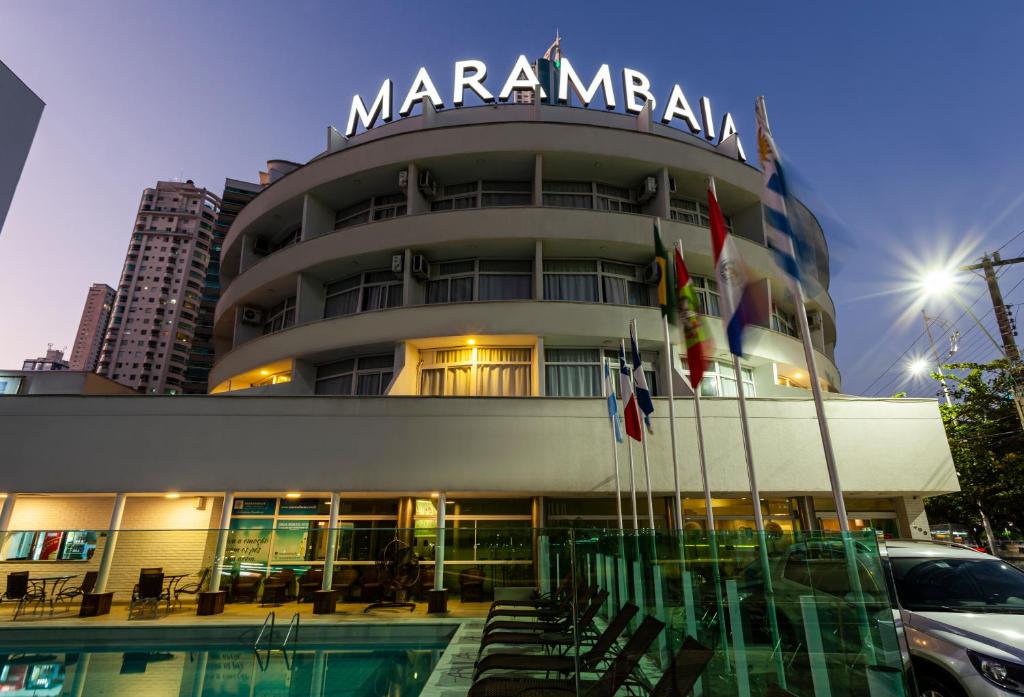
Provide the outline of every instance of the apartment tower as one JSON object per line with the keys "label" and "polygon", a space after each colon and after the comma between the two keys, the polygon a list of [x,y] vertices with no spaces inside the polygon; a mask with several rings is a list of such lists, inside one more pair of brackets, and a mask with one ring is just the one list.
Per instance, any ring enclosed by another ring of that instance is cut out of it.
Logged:
{"label": "apartment tower", "polygon": [[220,205],[220,198],[189,180],[185,182],[159,181],[156,186],[143,191],[112,314],[101,354],[98,372],[141,393],[156,394],[177,394],[182,392],[185,370],[195,334],[200,302],[212,250],[214,229]]}
{"label": "apartment tower", "polygon": [[259,184],[226,178],[219,214],[214,227],[210,257],[200,301],[195,333],[185,373],[183,392],[187,394],[206,394],[208,390],[208,376],[214,360],[213,324],[216,305],[220,297],[220,250],[228,230],[240,211],[263,187]]}
{"label": "apartment tower", "polygon": [[70,362],[70,370],[94,372],[98,364],[101,350],[114,302],[115,290],[105,283],[97,283],[90,286],[72,351]]}

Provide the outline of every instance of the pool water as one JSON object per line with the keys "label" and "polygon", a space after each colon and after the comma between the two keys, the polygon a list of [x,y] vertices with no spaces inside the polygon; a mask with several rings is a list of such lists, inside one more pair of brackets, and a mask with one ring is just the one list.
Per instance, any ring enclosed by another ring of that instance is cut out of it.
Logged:
{"label": "pool water", "polygon": [[31,653],[0,653],[0,692],[4,697],[56,695],[93,697],[106,696],[161,697],[418,697],[440,656],[445,644],[431,643],[406,645],[348,646],[341,648],[300,647],[254,653],[251,646],[213,646],[196,649],[132,647],[128,650],[83,651],[32,649]]}

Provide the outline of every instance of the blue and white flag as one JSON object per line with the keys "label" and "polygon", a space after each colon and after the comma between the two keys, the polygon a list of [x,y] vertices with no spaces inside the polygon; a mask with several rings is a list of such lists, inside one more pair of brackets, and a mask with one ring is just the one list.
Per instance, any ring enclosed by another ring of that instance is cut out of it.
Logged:
{"label": "blue and white flag", "polygon": [[801,278],[802,259],[812,260],[814,256],[812,249],[804,251],[803,236],[789,214],[787,203],[789,196],[779,154],[768,126],[764,97],[757,97],[755,105],[759,159],[762,167],[762,189],[761,196],[768,247],[773,253],[776,263],[784,273],[787,282],[796,297]]}
{"label": "blue and white flag", "polygon": [[643,420],[649,433],[653,434],[653,429],[650,417],[654,411],[654,407],[642,364],[637,338],[635,320],[630,323],[630,337],[633,369],[634,389],[638,406],[643,415]]}
{"label": "blue and white flag", "polygon": [[615,390],[615,386],[610,367],[610,360],[605,357],[604,364],[604,371],[605,389],[607,396],[607,402],[608,412],[613,428],[615,440],[620,443],[623,442]]}

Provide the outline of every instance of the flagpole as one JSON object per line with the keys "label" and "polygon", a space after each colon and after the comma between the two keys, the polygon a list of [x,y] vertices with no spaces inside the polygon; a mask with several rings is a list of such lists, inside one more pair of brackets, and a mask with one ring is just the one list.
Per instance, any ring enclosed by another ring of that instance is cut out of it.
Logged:
{"label": "flagpole", "polygon": [[672,347],[668,319],[663,316],[664,345],[665,365],[669,406],[670,433],[673,469],[675,506],[675,528],[681,532],[683,528],[682,513],[682,504],[679,465],[677,451],[676,426],[673,377],[673,366]]}
{"label": "flagpole", "polygon": [[[613,417],[609,412],[610,417],[609,421],[611,436],[611,442],[613,457],[616,500],[616,507],[618,526],[620,532],[623,528],[623,518],[621,496],[620,478],[619,465],[617,453],[616,425],[614,419],[618,418],[617,412]],[[609,396],[607,392],[612,386],[608,384],[610,371],[609,359],[604,357],[605,364],[604,366],[606,378],[603,380],[606,403]]]}
{"label": "flagpole", "polygon": [[[630,490],[633,522],[634,530],[639,530],[638,516],[637,511],[637,502],[635,482],[634,463],[631,442],[632,439],[627,435],[626,439],[630,480]],[[633,386],[632,370],[629,374],[630,389],[632,394]],[[622,355],[625,355],[624,340],[621,340]],[[628,400],[627,396],[623,394],[623,400]]]}
{"label": "flagpole", "polygon": [[[653,503],[649,462],[648,445],[648,436],[642,423],[640,430],[646,482],[647,490],[647,495],[649,527],[652,532],[655,528],[654,520]],[[637,335],[637,322],[635,318],[631,320],[632,331],[631,335]],[[631,386],[636,397],[635,385],[635,381],[631,372]],[[642,359],[639,370],[643,370]]]}

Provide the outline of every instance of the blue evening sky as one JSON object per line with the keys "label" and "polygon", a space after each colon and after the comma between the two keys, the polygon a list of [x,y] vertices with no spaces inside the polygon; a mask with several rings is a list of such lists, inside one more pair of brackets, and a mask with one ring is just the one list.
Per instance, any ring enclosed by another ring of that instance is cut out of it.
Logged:
{"label": "blue evening sky", "polygon": [[[692,102],[707,94],[719,113],[732,110],[749,155],[755,157],[752,105],[755,95],[766,94],[775,136],[790,164],[812,188],[812,201],[841,250],[831,289],[839,314],[839,362],[847,393],[934,395],[933,384],[905,380],[906,357],[924,354],[920,314],[912,315],[914,292],[905,286],[917,269],[950,260],[957,249],[974,256],[998,248],[1024,228],[1024,138],[1019,137],[1024,110],[1019,43],[1024,7],[1018,0],[991,1],[972,6],[951,2],[735,2],[730,3],[480,2],[61,2],[6,0],[0,5],[0,58],[48,103],[0,242],[0,367],[20,367],[21,359],[42,354],[47,344],[71,345],[89,284],[117,282],[141,190],[158,179],[189,178],[219,193],[226,177],[254,180],[269,157],[305,161],[323,149],[327,124],[343,125],[352,93],[370,94],[388,76],[402,96],[420,64],[428,67],[443,93],[449,93],[453,61],[473,57],[487,61],[493,91],[520,52],[536,58],[560,29],[565,53],[585,76],[602,63],[641,70],[651,78],[659,101],[679,81]],[[961,357],[984,359],[995,353],[982,334],[961,318]],[[1001,276],[1008,302],[1024,303],[1023,264]],[[954,322],[961,313],[946,301],[931,303],[928,311]],[[984,288],[972,279],[960,292],[970,303]],[[1005,257],[1022,255],[1023,235],[1002,250]],[[991,327],[992,313],[984,298],[974,308]]]}

